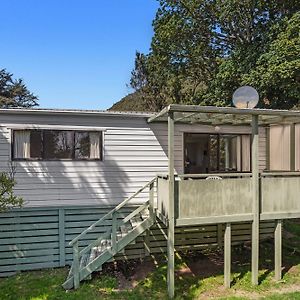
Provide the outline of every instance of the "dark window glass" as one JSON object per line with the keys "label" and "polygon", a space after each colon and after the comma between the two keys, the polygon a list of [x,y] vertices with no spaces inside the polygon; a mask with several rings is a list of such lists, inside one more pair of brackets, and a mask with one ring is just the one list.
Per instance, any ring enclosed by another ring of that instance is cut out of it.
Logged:
{"label": "dark window glass", "polygon": [[30,158],[42,159],[43,145],[42,135],[42,131],[40,130],[31,130],[30,133]]}
{"label": "dark window glass", "polygon": [[73,155],[74,141],[74,133],[70,131],[61,131],[51,130],[47,130],[45,131],[44,132],[44,158],[47,159],[72,159]]}
{"label": "dark window glass", "polygon": [[75,159],[89,159],[90,157],[90,136],[89,132],[75,132]]}

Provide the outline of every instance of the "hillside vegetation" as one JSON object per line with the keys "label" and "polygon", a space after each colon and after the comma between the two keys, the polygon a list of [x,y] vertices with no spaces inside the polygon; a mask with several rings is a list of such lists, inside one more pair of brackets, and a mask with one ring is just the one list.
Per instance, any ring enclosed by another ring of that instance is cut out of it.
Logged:
{"label": "hillside vegetation", "polygon": [[149,111],[145,100],[139,92],[136,92],[129,94],[121,99],[121,100],[115,103],[109,110],[118,111],[138,111],[140,112]]}
{"label": "hillside vegetation", "polygon": [[231,106],[231,98],[235,89],[243,85],[250,85],[257,89],[260,95],[259,107],[277,109],[290,109],[300,104],[300,2],[296,0],[285,1],[219,0],[186,0],[182,1],[160,0],[160,5],[153,22],[154,33],[148,53],[136,53],[134,70],[131,75],[130,85],[136,93],[127,96],[111,108],[121,110],[140,110],[157,111],[170,103],[223,106]]}

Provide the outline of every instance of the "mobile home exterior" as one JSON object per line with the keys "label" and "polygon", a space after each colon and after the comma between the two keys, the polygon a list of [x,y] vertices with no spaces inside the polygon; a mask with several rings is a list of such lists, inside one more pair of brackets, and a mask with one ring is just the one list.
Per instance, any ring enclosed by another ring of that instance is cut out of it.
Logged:
{"label": "mobile home exterior", "polygon": [[[149,113],[125,113],[102,111],[57,110],[35,109],[1,109],[0,114],[0,165],[2,171],[13,171],[17,184],[14,192],[23,197],[25,204],[22,209],[14,209],[1,213],[0,224],[0,276],[7,276],[21,270],[69,265],[73,256],[69,242],[86,228],[125,199],[129,197],[159,174],[166,174],[168,170],[168,126],[166,122],[149,123],[148,119],[155,114]],[[197,143],[201,146],[201,140],[218,143],[218,168],[222,168],[222,150],[220,146],[221,139],[229,135],[237,138],[235,143],[240,143],[241,152],[234,154],[236,163],[235,170],[242,172],[250,172],[250,149],[246,150],[251,132],[251,126],[188,124],[175,124],[174,139],[174,167],[177,174],[187,173],[194,153],[188,145]],[[298,137],[294,153],[289,143],[291,133],[300,136],[300,128],[297,124],[291,129],[285,125],[259,127],[259,170],[289,170],[293,163],[296,170],[300,170]],[[221,246],[223,242],[223,227],[216,224],[175,228],[176,246],[179,249]],[[129,258],[142,257],[151,253],[166,251],[165,225],[157,222],[145,236],[138,237],[135,244],[131,244],[125,248],[125,252],[116,256]],[[235,243],[249,241],[251,236],[250,223],[245,222],[234,225],[232,230],[236,232],[231,240]],[[148,199],[149,195],[147,191],[141,193],[120,210],[120,219]],[[99,234],[112,225],[112,218],[94,232],[87,235],[81,246],[87,245]],[[272,235],[274,230],[274,221],[267,221],[260,224],[262,238]],[[194,160],[194,169],[198,166]]]}

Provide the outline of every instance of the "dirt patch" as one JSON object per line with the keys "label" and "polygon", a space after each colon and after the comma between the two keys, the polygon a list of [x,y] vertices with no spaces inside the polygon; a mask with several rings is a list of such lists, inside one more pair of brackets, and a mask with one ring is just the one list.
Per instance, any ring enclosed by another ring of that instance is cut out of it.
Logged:
{"label": "dirt patch", "polygon": [[183,276],[195,276],[201,278],[205,278],[217,274],[222,271],[223,267],[223,258],[221,254],[217,251],[215,252],[209,253],[205,255],[200,252],[195,252],[188,254],[183,255],[183,259],[186,265],[176,271],[176,275]]}
{"label": "dirt patch", "polygon": [[109,275],[116,278],[118,282],[118,286],[117,290],[120,291],[126,290],[130,290],[136,287],[139,281],[144,280],[150,273],[154,271],[155,267],[156,267],[154,261],[150,259],[144,259],[146,260],[139,259],[141,260],[119,261],[111,263],[105,265],[102,271],[97,274],[100,276],[103,274]]}
{"label": "dirt patch", "polygon": [[137,286],[138,282],[144,280],[150,273],[154,271],[155,267],[153,260],[147,260],[149,261],[144,261],[140,264],[137,267],[135,272],[130,278],[131,287],[133,288]]}

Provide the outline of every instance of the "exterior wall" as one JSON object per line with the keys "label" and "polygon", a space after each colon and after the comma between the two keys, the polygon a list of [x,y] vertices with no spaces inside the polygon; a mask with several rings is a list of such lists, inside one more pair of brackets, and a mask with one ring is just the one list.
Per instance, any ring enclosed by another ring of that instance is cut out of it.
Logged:
{"label": "exterior wall", "polygon": [[[70,241],[87,227],[107,213],[111,207],[69,207],[30,208],[1,213],[0,224],[0,277],[12,275],[19,271],[63,266],[72,264],[72,248],[67,245]],[[222,246],[224,233],[224,228],[220,225],[213,224],[204,226],[175,228],[175,250],[195,249]],[[151,254],[166,252],[167,247],[166,236],[166,229],[163,224],[157,223],[150,230],[147,239]],[[135,244],[127,245],[124,254],[118,254],[115,259],[124,259],[141,258],[148,255],[144,244],[146,236],[138,236]],[[251,223],[234,223],[232,227],[232,245],[251,240]],[[88,234],[80,243],[80,247],[86,246],[111,226],[113,220],[107,220],[105,225],[96,227],[94,231]],[[274,228],[274,221],[260,223],[260,238],[264,239],[273,236]],[[134,208],[126,207],[120,212],[120,218],[129,213]]]}
{"label": "exterior wall", "polygon": [[[56,115],[52,113],[42,115],[30,112],[22,114],[0,114],[0,168],[3,170],[7,169],[11,158],[11,129],[32,128],[44,128],[69,129],[84,128],[88,130],[99,129],[104,130],[104,161],[35,161],[13,162],[16,168],[15,178],[17,182],[16,193],[22,196],[27,207],[81,205],[114,205],[122,201],[132,194],[157,174],[167,173],[167,123],[161,123],[148,124],[145,118],[118,115],[114,116],[96,115],[77,116],[67,115]],[[186,125],[177,125],[175,127],[175,168],[177,173],[183,173],[183,132],[216,132],[214,126]],[[266,169],[266,139],[265,128],[260,128],[260,170]],[[219,126],[218,133],[251,133],[251,129],[247,127],[233,126]],[[148,195],[142,194],[132,204],[143,201]]]}
{"label": "exterior wall", "polygon": [[[124,200],[158,173],[165,173],[167,169],[167,157],[166,150],[167,146],[166,127],[160,124],[153,125],[153,132],[144,118],[89,116],[84,117],[60,116],[39,116],[30,114],[19,116],[0,116],[0,121],[2,125],[0,139],[0,150],[1,168],[7,168],[11,153],[10,144],[10,128],[38,127],[47,128],[76,129],[74,128],[99,129],[104,129],[104,161],[34,161],[14,162],[16,169],[15,177],[17,182],[16,193],[21,195],[26,202],[26,207],[72,205],[114,205]],[[11,120],[15,121],[11,125]]]}

